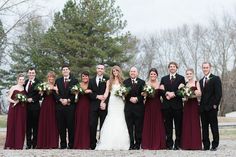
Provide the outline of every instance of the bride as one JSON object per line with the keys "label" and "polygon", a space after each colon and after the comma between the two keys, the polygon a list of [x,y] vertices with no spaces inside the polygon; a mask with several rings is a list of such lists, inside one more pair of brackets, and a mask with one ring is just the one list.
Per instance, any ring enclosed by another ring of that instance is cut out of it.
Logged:
{"label": "bride", "polygon": [[[124,102],[122,98],[117,96],[115,96],[115,92],[122,84],[123,80],[121,68],[118,66],[115,66],[111,68],[110,80],[107,81],[106,87],[106,91],[104,95],[106,98],[108,95],[110,91],[110,96],[108,104],[108,113],[101,129],[100,137],[100,141],[98,143],[96,147],[96,150],[128,150],[130,144],[128,131],[124,113]],[[105,106],[104,102],[101,102],[101,107],[105,107]]]}

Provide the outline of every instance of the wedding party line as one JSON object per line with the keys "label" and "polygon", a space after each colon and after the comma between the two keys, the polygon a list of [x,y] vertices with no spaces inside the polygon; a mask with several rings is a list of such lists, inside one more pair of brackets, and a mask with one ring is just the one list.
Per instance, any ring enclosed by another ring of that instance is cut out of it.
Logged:
{"label": "wedding party line", "polygon": [[[148,79],[146,82],[138,77],[139,73],[136,67],[131,67],[129,73],[129,78],[125,79],[121,68],[116,65],[111,68],[109,78],[105,76],[105,64],[98,64],[96,67],[96,76],[91,77],[88,71],[82,71],[80,80],[71,75],[70,67],[68,64],[62,65],[61,69],[62,77],[56,78],[55,72],[49,71],[46,77],[48,82],[43,82],[36,78],[36,68],[29,68],[27,72],[28,77],[25,81],[25,75],[21,73],[17,75],[17,84],[11,87],[9,91],[8,101],[10,102],[7,120],[7,126],[6,139],[4,149],[71,149],[106,150],[137,150],[141,149],[154,150],[166,149],[171,150],[207,150],[216,151],[219,145],[219,132],[217,115],[222,93],[221,78],[211,73],[211,62],[202,62],[202,70],[204,77],[198,81],[194,78],[194,70],[191,68],[186,69],[185,76],[178,74],[178,64],[172,61],[167,66],[169,74],[159,79],[157,68],[150,68],[148,75]],[[213,138],[210,142],[209,127],[212,133]]]}

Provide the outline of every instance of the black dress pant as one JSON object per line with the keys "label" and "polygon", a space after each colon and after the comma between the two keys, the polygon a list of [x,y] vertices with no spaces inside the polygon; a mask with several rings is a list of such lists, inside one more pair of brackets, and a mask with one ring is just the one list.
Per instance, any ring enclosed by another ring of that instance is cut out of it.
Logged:
{"label": "black dress pant", "polygon": [[[75,110],[75,106],[73,105],[69,106],[61,106],[57,108],[56,109],[56,115],[58,128],[60,139],[60,147],[64,149],[64,148],[68,148],[67,147],[72,149],[73,148],[74,138],[74,126]],[[66,135],[68,129],[68,138],[69,140],[67,144]]]}
{"label": "black dress pant", "polygon": [[[181,137],[182,127],[182,122],[183,110],[181,109],[175,109],[169,108],[167,109],[163,109],[164,121],[166,133],[166,144],[167,148],[172,149],[174,143],[174,147],[175,147],[179,148],[181,143],[180,141]],[[175,144],[173,141],[173,122],[174,120],[175,130],[175,135],[176,139],[175,140]]]}
{"label": "black dress pant", "polygon": [[203,140],[202,140],[204,147],[204,149],[208,149],[210,148],[209,131],[209,124],[210,126],[213,137],[212,146],[214,148],[218,147],[219,143],[219,134],[218,123],[217,114],[217,110],[211,110],[209,111],[205,111],[201,112],[201,116],[202,130],[202,136]]}
{"label": "black dress pant", "polygon": [[95,149],[97,141],[96,134],[97,136],[98,117],[100,120],[100,131],[101,129],[107,114],[107,110],[103,110],[97,109],[99,110],[92,110],[91,108],[90,115],[90,143],[91,149]]}
{"label": "black dress pant", "polygon": [[27,143],[26,143],[28,148],[36,148],[37,143],[38,127],[39,118],[40,110],[38,109],[30,110],[32,109],[27,109],[27,115],[26,132],[26,137]]}
{"label": "black dress pant", "polygon": [[141,142],[142,138],[143,123],[144,117],[144,105],[142,104],[127,104],[125,110],[125,117],[127,125],[130,138],[130,147],[137,146],[135,147],[140,147]]}

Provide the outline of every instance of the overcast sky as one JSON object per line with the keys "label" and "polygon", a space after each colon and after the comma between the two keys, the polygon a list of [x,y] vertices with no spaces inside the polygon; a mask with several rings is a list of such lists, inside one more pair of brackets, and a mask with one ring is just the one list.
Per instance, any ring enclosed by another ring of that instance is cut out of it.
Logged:
{"label": "overcast sky", "polygon": [[[198,23],[203,24],[207,24],[207,21],[213,16],[217,16],[217,17],[221,16],[224,12],[235,14],[236,8],[236,0],[116,0],[116,4],[120,6],[125,19],[127,20],[128,24],[126,29],[130,31],[136,35],[140,35],[152,33],[157,31],[161,29],[175,28],[184,24],[193,24]],[[67,0],[43,0],[44,3],[40,4],[44,6],[47,11],[57,11],[62,9],[64,5]]]}
{"label": "overcast sky", "polygon": [[[128,30],[135,35],[140,36],[152,33],[162,29],[175,28],[184,24],[193,24],[197,23],[202,24],[207,24],[207,22],[211,17],[215,16],[219,17],[225,12],[232,14],[236,14],[236,0],[116,0],[116,5],[120,6],[125,19],[128,23],[126,30]],[[67,0],[35,0],[34,4],[42,6],[38,13],[46,15],[46,14],[61,10],[64,6]],[[10,21],[8,17],[6,20]]]}

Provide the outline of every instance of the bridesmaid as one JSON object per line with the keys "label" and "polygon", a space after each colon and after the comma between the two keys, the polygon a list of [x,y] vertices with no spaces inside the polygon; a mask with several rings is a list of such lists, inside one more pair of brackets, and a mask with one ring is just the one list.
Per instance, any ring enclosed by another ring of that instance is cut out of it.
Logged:
{"label": "bridesmaid", "polygon": [[89,93],[93,92],[89,89],[88,90],[89,76],[89,72],[85,71],[81,74],[82,83],[81,81],[80,86],[85,92],[85,94],[79,94],[79,96],[78,101],[76,105],[75,118],[75,130],[74,149],[90,149],[90,139],[89,114],[90,110],[89,105],[90,104],[89,99],[88,93]]}
{"label": "bridesmaid", "polygon": [[42,102],[40,114],[39,119],[38,135],[37,146],[38,149],[49,149],[58,148],[59,135],[58,132],[56,120],[55,109],[56,102],[55,98],[55,94],[57,90],[57,87],[54,86],[56,76],[54,72],[48,72],[47,76],[47,80],[50,87],[50,92],[48,96],[45,92],[42,96],[44,98]]}
{"label": "bridesmaid", "polygon": [[[184,101],[183,119],[182,134],[181,145],[182,149],[189,150],[200,150],[202,149],[201,138],[200,121],[199,110],[199,106],[197,98],[189,98],[185,103]],[[187,69],[186,71],[186,75],[187,81],[186,86],[191,87],[195,92],[196,96],[201,96],[201,92],[199,82],[195,81],[193,75],[194,77],[194,70],[192,69]]]}
{"label": "bridesmaid", "polygon": [[[24,90],[23,83],[24,85],[24,76],[23,74],[19,74],[17,77],[17,85],[12,86],[10,89],[8,98],[7,98],[10,103],[8,114],[7,123],[7,129],[5,147],[3,148],[8,149],[23,149],[24,142],[25,138],[26,126],[26,106],[24,103],[16,101],[15,98],[16,94],[22,94],[26,95],[26,93]],[[14,107],[12,106],[15,104],[16,104]]]}
{"label": "bridesmaid", "polygon": [[146,97],[145,107],[144,122],[142,137],[142,143],[141,145],[142,149],[157,150],[166,148],[166,137],[164,125],[164,121],[162,117],[161,106],[160,96],[161,96],[162,89],[160,86],[160,84],[157,79],[158,75],[157,69],[153,68],[149,71],[149,81],[146,83],[154,88],[155,88],[155,95],[153,98],[149,97]]}

